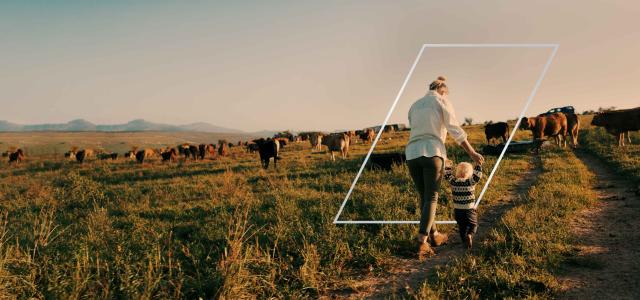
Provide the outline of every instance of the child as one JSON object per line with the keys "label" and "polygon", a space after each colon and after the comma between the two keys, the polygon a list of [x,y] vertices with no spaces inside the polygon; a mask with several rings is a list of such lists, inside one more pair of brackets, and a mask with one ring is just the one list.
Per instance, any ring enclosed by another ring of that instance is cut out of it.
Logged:
{"label": "child", "polygon": [[455,219],[458,225],[461,238],[466,245],[468,249],[471,249],[473,236],[476,232],[478,223],[477,218],[477,212],[474,206],[475,202],[475,187],[482,176],[482,167],[477,164],[473,167],[470,163],[464,162],[458,164],[455,169],[455,176],[452,172],[452,161],[447,160],[445,168],[444,178],[450,183],[453,197]]}

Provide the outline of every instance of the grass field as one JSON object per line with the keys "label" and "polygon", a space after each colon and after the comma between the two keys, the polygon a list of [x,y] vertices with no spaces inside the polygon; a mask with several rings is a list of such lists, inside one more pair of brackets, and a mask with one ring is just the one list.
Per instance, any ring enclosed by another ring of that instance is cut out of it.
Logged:
{"label": "grass field", "polygon": [[[202,298],[223,297],[294,298],[317,297],[331,290],[348,289],[348,283],[366,273],[382,274],[392,257],[413,255],[416,226],[402,225],[335,226],[332,221],[370,145],[355,144],[348,160],[329,161],[326,152],[312,152],[308,143],[286,145],[278,170],[260,168],[257,156],[233,147],[231,157],[195,162],[169,164],[153,161],[141,165],[131,161],[74,163],[52,155],[79,141],[101,142],[105,148],[127,149],[136,143],[171,145],[184,137],[166,140],[144,135],[103,140],[89,133],[74,135],[74,141],[35,139],[27,133],[2,145],[23,141],[22,146],[32,151],[26,162],[18,166],[0,165],[0,212],[0,297],[37,298]],[[578,197],[573,189],[590,179],[586,173],[570,180],[566,178],[575,159],[571,151],[554,151],[543,154],[543,170],[560,169],[561,173],[539,179],[529,193],[532,202],[522,204],[509,211],[491,234],[493,242],[479,246],[478,254],[452,262],[421,290],[421,296],[460,297],[518,297],[528,295],[551,295],[553,287],[552,268],[566,248],[566,232],[562,231],[562,218],[588,203],[590,196]],[[416,220],[418,200],[404,165],[389,171],[365,171],[341,219]],[[508,155],[483,200],[484,210],[498,203],[526,170],[532,167],[530,155]],[[375,152],[403,150],[408,132],[384,134]],[[438,219],[450,219],[451,210],[444,185]],[[484,143],[481,126],[466,127],[473,145]],[[467,159],[460,150],[450,145],[450,156],[458,161]],[[569,197],[574,200],[561,203],[553,201],[556,197]],[[487,174],[496,158],[487,157]],[[527,138],[529,133],[518,131],[517,139]],[[571,188],[559,195],[561,184]],[[448,226],[440,229],[452,232],[455,228]]]}
{"label": "grass field", "polygon": [[580,142],[584,149],[590,152],[612,166],[612,168],[623,175],[633,179],[640,188],[640,132],[630,132],[631,142],[630,144],[627,139],[625,147],[618,147],[618,139],[601,128],[594,128],[590,126],[586,126],[585,130],[582,131],[582,136]]}

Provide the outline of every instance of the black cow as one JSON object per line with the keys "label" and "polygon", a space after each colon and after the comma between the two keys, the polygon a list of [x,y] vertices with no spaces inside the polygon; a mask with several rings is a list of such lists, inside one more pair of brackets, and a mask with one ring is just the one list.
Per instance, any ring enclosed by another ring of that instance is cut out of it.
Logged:
{"label": "black cow", "polygon": [[199,152],[199,150],[198,146],[193,145],[189,145],[188,152],[189,153],[184,157],[188,158],[188,154],[189,154],[190,154],[193,160],[197,160]]}
{"label": "black cow", "polygon": [[161,153],[162,160],[163,162],[168,161],[176,161],[178,156],[178,151],[174,148],[172,148],[168,150]]}
{"label": "black cow", "polygon": [[485,135],[487,140],[487,144],[491,144],[490,140],[496,138],[494,139],[502,138],[504,144],[507,140],[509,135],[509,125],[505,122],[498,122],[496,123],[489,123],[485,125]]}
{"label": "black cow", "polygon": [[405,153],[401,152],[391,152],[389,153],[384,153],[372,154],[369,159],[369,161],[367,165],[368,169],[375,170],[391,170],[393,165],[401,165],[405,163],[406,159]]}
{"label": "black cow", "polygon": [[250,143],[249,143],[245,146],[247,151],[247,152],[251,153],[255,153],[255,152],[259,151],[259,146],[254,142]]}
{"label": "black cow", "polygon": [[277,168],[277,161],[280,160],[279,153],[280,145],[280,141],[269,138],[267,139],[262,138],[252,141],[258,146],[258,150],[261,162],[264,169],[267,169],[271,158],[274,158],[274,168]]}
{"label": "black cow", "polygon": [[22,149],[18,149],[14,152],[9,154],[9,163],[15,162],[16,163],[20,163],[24,158],[24,154]]}

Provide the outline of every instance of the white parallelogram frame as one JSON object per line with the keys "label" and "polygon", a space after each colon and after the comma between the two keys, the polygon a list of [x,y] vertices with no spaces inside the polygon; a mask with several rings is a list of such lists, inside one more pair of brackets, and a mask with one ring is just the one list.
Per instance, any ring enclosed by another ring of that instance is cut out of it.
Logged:
{"label": "white parallelogram frame", "polygon": [[[519,126],[520,121],[524,116],[551,64],[559,48],[559,44],[423,44],[400,89],[382,125],[380,130],[376,136],[371,147],[366,156],[352,184],[333,221],[334,224],[419,224],[419,221],[396,221],[374,220],[348,220],[342,221],[338,220],[343,210],[377,143],[390,117],[403,93],[406,86],[426,48],[548,48],[553,50],[545,65],[517,120],[507,141],[505,146],[501,152],[474,206],[477,208],[485,193],[509,145]],[[456,221],[435,221],[436,224],[456,224]]]}

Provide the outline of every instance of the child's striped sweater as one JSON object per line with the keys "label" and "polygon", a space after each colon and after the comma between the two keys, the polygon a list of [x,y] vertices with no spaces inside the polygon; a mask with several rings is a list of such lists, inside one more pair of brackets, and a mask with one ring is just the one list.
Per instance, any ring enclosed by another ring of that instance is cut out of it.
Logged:
{"label": "child's striped sweater", "polygon": [[475,201],[475,187],[482,176],[482,168],[480,165],[476,165],[471,177],[467,179],[458,179],[453,175],[451,166],[445,166],[444,178],[450,183],[453,197],[454,208],[459,209],[472,209]]}

